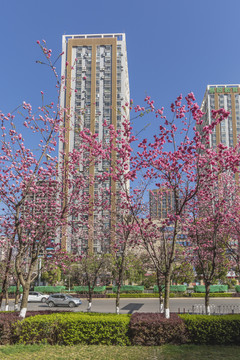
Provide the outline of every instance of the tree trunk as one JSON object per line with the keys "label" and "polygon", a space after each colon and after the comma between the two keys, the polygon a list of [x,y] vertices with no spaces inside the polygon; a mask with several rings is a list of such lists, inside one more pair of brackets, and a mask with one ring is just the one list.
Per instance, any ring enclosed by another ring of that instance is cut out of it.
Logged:
{"label": "tree trunk", "polygon": [[19,306],[20,290],[20,281],[21,280],[17,279],[16,290],[15,296],[14,311],[18,311],[19,310]]}
{"label": "tree trunk", "polygon": [[5,311],[9,311],[9,294],[7,289],[6,293],[6,297],[5,295],[6,300],[5,305]]}
{"label": "tree trunk", "polygon": [[92,297],[93,289],[89,283],[88,288],[88,306],[87,311],[90,312],[91,312],[92,302]]}
{"label": "tree trunk", "polygon": [[205,295],[205,313],[206,315],[210,315],[210,308],[209,299],[210,289],[210,285],[209,283],[205,283],[205,292],[206,290]]}
{"label": "tree trunk", "polygon": [[122,256],[120,261],[122,262],[119,265],[118,280],[117,285],[116,302],[116,314],[119,314],[120,308],[120,291],[122,283],[123,277],[123,270],[125,258],[125,254],[123,251]]}
{"label": "tree trunk", "polygon": [[167,272],[166,276],[165,274],[165,283],[164,296],[165,294],[164,303],[164,314],[166,319],[170,318],[169,300],[170,294],[170,272]]}
{"label": "tree trunk", "polygon": [[160,275],[157,270],[157,283],[158,287],[159,303],[159,312],[162,313],[164,312],[164,304],[162,294],[162,287]]}
{"label": "tree trunk", "polygon": [[12,255],[12,246],[9,250],[8,256],[7,263],[5,271],[4,278],[2,286],[2,290],[0,296],[0,309],[2,305],[2,301],[4,297],[5,295],[6,297],[7,287],[8,279],[10,268],[11,261]]}
{"label": "tree trunk", "polygon": [[119,283],[119,280],[117,285],[116,300],[116,314],[119,314],[120,308],[120,295],[121,281]]}
{"label": "tree trunk", "polygon": [[23,294],[21,303],[20,312],[19,316],[24,319],[26,315],[28,300],[29,293],[31,280],[30,281],[30,277],[27,277],[29,278],[25,281],[25,285],[23,287]]}

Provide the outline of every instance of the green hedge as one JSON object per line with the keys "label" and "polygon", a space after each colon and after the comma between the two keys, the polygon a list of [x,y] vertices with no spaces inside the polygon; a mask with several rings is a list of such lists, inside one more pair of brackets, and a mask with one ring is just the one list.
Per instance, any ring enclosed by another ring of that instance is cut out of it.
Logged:
{"label": "green hedge", "polygon": [[[228,285],[211,285],[210,288],[210,293],[216,293],[227,292],[228,290]],[[198,286],[194,286],[194,292],[197,293],[205,293],[205,286],[203,285],[196,285]]]}
{"label": "green hedge", "polygon": [[[158,298],[158,293],[146,293],[134,294],[128,293],[130,294],[120,294],[120,297],[123,298]],[[203,298],[205,297],[205,293],[192,293],[188,294],[184,293],[170,293],[170,298],[183,297],[187,298],[191,297],[198,298]],[[210,295],[211,299],[213,297],[223,297],[221,298],[228,297],[232,297],[235,295],[232,293],[211,293]],[[116,298],[116,294],[107,294],[106,297],[109,298]],[[163,296],[164,298],[164,293]]]}
{"label": "green hedge", "polygon": [[34,289],[34,291],[36,291],[44,293],[61,293],[64,289],[65,291],[65,286],[35,286]]}
{"label": "green hedge", "polygon": [[[79,293],[88,293],[88,286],[74,286],[73,290]],[[96,293],[104,293],[106,290],[106,286],[97,286],[99,287],[94,287],[94,288],[93,292]]]}
{"label": "green hedge", "polygon": [[[121,298],[158,298],[158,294],[154,294],[150,293],[151,294],[145,293],[136,293],[134,294],[130,293],[128,294],[124,293],[122,294],[121,292],[120,297]],[[107,298],[116,298],[116,293],[112,294],[107,294]]]}
{"label": "green hedge", "polygon": [[[8,289],[8,293],[15,293],[16,291],[16,286],[9,286]],[[21,294],[23,291],[23,289],[21,285],[19,290]],[[0,286],[0,291],[1,293],[2,289]]]}
{"label": "green hedge", "polygon": [[[143,293],[144,291],[144,286],[125,285],[123,286],[121,286],[120,291],[122,293]],[[113,286],[112,289],[112,290],[115,294],[117,291],[117,286]]]}
{"label": "green hedge", "polygon": [[[159,297],[158,293],[134,293],[136,294],[128,293],[121,293],[120,296],[120,298],[157,298]],[[188,295],[186,296],[186,294],[182,293],[170,293],[170,297],[172,298],[176,297],[188,297]],[[116,298],[116,294],[106,294],[107,298]],[[163,296],[164,298],[164,293]]]}
{"label": "green hedge", "polygon": [[87,345],[91,344],[114,345],[129,345],[130,343],[128,336],[129,323],[130,319],[130,315],[103,314],[69,313],[58,314],[44,315],[38,315],[33,317],[29,317],[12,325],[14,334],[13,337],[15,343],[32,344],[43,343],[63,345],[68,345],[83,344]]}
{"label": "green hedge", "polygon": [[238,294],[240,291],[240,285],[236,285],[235,288],[235,290]]}
{"label": "green hedge", "polygon": [[166,343],[183,343],[188,342],[198,344],[234,344],[239,345],[240,341],[240,314],[232,315],[219,315],[215,316],[199,315],[181,315],[171,314],[170,319],[165,319],[163,314],[158,314],[136,313],[131,316],[127,315],[106,314],[98,313],[73,313],[69,312],[38,315],[28,317],[22,321],[17,321],[18,314],[13,312],[9,314],[2,313],[2,318],[0,322],[0,343],[12,343],[35,344],[43,343],[63,345],[88,344],[119,345],[160,345]]}
{"label": "green hedge", "polygon": [[[187,290],[187,286],[185,285],[171,285],[170,288],[170,292],[185,292]],[[153,290],[156,294],[158,291],[158,286],[156,285],[155,284]],[[162,291],[164,291],[165,286],[164,285],[160,286],[162,287]]]}
{"label": "green hedge", "polygon": [[[10,293],[15,293],[16,292],[16,288],[18,287],[14,286],[9,286],[8,291]],[[23,289],[21,285],[19,289],[20,293],[24,292],[23,291]]]}
{"label": "green hedge", "polygon": [[240,314],[235,315],[220,315],[216,316],[202,315],[179,315],[184,321],[188,331],[189,337],[191,343],[202,344],[240,344]]}
{"label": "green hedge", "polygon": [[[209,297],[232,297],[235,295],[232,293],[211,293],[210,292]],[[190,297],[198,298],[203,297],[201,298],[205,297],[205,293],[192,293],[191,292]]]}

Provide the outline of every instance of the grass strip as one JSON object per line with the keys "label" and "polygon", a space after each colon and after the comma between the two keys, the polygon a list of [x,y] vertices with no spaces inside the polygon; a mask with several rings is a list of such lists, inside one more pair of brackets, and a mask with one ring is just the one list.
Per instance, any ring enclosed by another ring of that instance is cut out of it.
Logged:
{"label": "grass strip", "polygon": [[97,360],[137,360],[141,359],[148,360],[183,360],[181,359],[188,360],[216,360],[220,359],[231,360],[239,360],[239,352],[240,348],[237,346],[211,346],[183,345],[179,346],[171,345],[166,345],[159,347],[125,346],[100,346],[90,345],[62,346],[40,345],[9,345],[0,347],[0,359],[25,360],[41,359],[48,360],[84,360],[92,359]]}

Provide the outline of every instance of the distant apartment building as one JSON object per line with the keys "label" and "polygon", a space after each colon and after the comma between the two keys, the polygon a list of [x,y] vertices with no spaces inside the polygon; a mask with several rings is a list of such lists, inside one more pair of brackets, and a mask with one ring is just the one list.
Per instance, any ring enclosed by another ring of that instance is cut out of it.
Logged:
{"label": "distant apartment building", "polygon": [[172,191],[171,190],[163,189],[155,189],[150,191],[149,192],[149,205],[150,215],[152,219],[162,219],[166,218],[168,213],[174,212],[174,195]]}
{"label": "distant apartment building", "polygon": [[[61,109],[65,108],[64,117],[65,126],[67,129],[65,137],[65,143],[59,145],[59,157],[60,161],[71,151],[78,148],[81,144],[81,140],[77,134],[85,127],[93,133],[97,134],[97,138],[100,142],[108,144],[110,140],[109,130],[103,126],[104,120],[108,125],[112,124],[116,130],[122,129],[122,110],[126,103],[129,103],[129,83],[125,34],[121,33],[113,34],[64,35],[62,46],[64,53],[62,57],[62,77],[66,77],[65,87],[61,94]],[[86,190],[90,196],[90,200],[104,190],[105,198],[109,197],[109,201],[111,205],[111,210],[101,209],[91,215],[84,213],[79,215],[79,219],[75,219],[77,223],[81,216],[87,218],[87,223],[82,225],[82,235],[73,241],[74,235],[72,229],[65,229],[61,236],[61,248],[73,253],[77,249],[81,252],[102,252],[102,240],[97,234],[96,228],[100,225],[106,233],[110,233],[116,212],[118,185],[113,179],[108,179],[103,183],[99,184],[95,180]],[[104,172],[108,172],[116,160],[116,153],[112,150],[110,161],[105,160],[98,162],[97,166],[92,166],[87,169],[88,175],[95,179]],[[80,165],[79,172],[87,171]],[[65,186],[65,196],[68,196],[68,191]],[[128,118],[128,109],[124,115]]]}
{"label": "distant apartment building", "polygon": [[210,137],[210,145],[208,146],[215,148],[220,142],[226,146],[230,147],[234,147],[237,143],[238,139],[240,135],[240,84],[235,85],[208,85],[203,99],[201,109],[205,114],[203,117],[203,123],[200,130],[205,126],[211,124],[212,120],[211,113],[212,110],[217,110],[223,108],[231,113],[230,114],[227,119],[223,120],[220,124],[219,123],[213,131]]}
{"label": "distant apartment building", "polygon": [[[221,143],[228,147],[235,147],[240,139],[240,84],[225,84],[223,85],[208,85],[203,99],[201,109],[205,114],[203,117],[203,122],[200,129],[200,132],[205,125],[211,124],[212,120],[211,113],[212,110],[217,110],[223,108],[230,112],[228,118],[224,120],[219,124],[215,127],[210,137],[210,142],[209,147],[216,148],[219,143]],[[238,239],[230,239],[230,241],[232,248],[240,253],[240,243]],[[235,175],[235,180],[239,183],[239,175],[237,172]]]}

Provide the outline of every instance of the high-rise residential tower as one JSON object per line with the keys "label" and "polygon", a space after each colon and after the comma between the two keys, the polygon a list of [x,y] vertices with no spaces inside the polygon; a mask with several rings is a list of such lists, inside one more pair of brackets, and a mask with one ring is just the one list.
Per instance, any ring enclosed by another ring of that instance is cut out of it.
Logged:
{"label": "high-rise residential tower", "polygon": [[210,137],[210,147],[215,148],[220,142],[226,146],[233,147],[237,144],[237,140],[240,135],[240,85],[238,84],[236,85],[208,85],[206,90],[202,104],[201,109],[205,114],[203,117],[203,121],[202,128],[212,122],[211,111],[216,110],[223,108],[231,113],[230,114],[227,119],[223,120],[220,124],[217,125]]}
{"label": "high-rise residential tower", "polygon": [[[115,129],[121,129],[122,115],[122,108],[129,100],[129,83],[125,34],[119,33],[115,34],[63,35],[62,77],[66,78],[65,87],[61,94],[61,108],[65,108],[64,119],[66,128],[69,129],[66,133],[66,141],[64,145],[60,144],[60,153],[64,152],[66,155],[75,148],[78,148],[80,139],[76,134],[83,128],[88,128],[93,133],[97,134],[97,140],[104,142],[109,143],[109,131],[103,125],[104,120],[107,124],[112,124]],[[111,178],[102,184],[100,188],[111,189],[110,199],[111,211],[102,210],[96,214],[88,215],[87,224],[83,225],[86,236],[78,240],[78,249],[98,252],[102,250],[101,240],[95,236],[97,218],[101,218],[100,222],[105,231],[109,233],[113,222],[113,214],[116,213],[116,197],[117,185]],[[108,170],[110,164],[103,160],[95,166],[88,169],[90,174],[94,179],[100,174]],[[74,251],[72,242],[66,232],[62,237],[62,248],[68,251]],[[90,185],[87,190],[92,198],[100,191],[98,184]],[[112,164],[116,154],[111,152]],[[79,171],[83,171],[80,165]]]}
{"label": "high-rise residential tower", "polygon": [[[223,108],[230,112],[228,118],[224,120],[219,124],[215,127],[210,137],[210,142],[209,147],[215,148],[220,143],[221,143],[228,147],[235,147],[240,139],[240,84],[231,84],[227,85],[208,85],[206,90],[202,104],[201,109],[205,114],[203,117],[203,123],[200,130],[205,126],[212,123],[211,112],[213,110],[217,110]],[[232,243],[230,247],[240,254],[240,243],[238,239],[231,238],[229,241]],[[239,175],[237,172],[235,175],[235,180],[239,185]]]}

